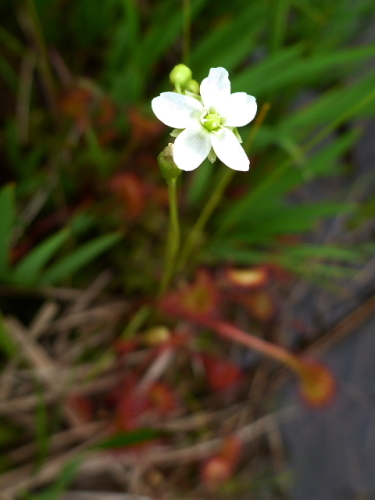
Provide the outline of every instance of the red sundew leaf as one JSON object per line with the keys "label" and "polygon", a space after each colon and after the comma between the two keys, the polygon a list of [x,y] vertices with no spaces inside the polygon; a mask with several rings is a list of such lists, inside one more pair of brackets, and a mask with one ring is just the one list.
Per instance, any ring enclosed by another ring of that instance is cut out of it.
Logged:
{"label": "red sundew leaf", "polygon": [[178,404],[178,399],[175,392],[171,387],[164,383],[160,382],[156,382],[149,388],[149,395],[150,401],[152,406],[156,411],[159,416],[165,416],[173,412],[177,408]]}
{"label": "red sundew leaf", "polygon": [[90,106],[93,96],[92,91],[87,88],[78,87],[74,87],[63,94],[59,100],[59,107],[62,114],[69,117],[73,118],[82,129],[86,129],[89,125],[90,121]]}
{"label": "red sundew leaf", "polygon": [[254,318],[259,321],[263,323],[269,322],[273,320],[277,312],[277,308],[276,303],[272,295],[269,291],[265,290],[257,290],[250,293],[245,295],[245,294],[240,297],[239,302],[243,304],[249,311]]}
{"label": "red sundew leaf", "polygon": [[175,333],[172,336],[169,340],[166,345],[170,346],[171,347],[189,347],[192,339],[192,336],[188,334]]}
{"label": "red sundew leaf", "polygon": [[222,445],[221,455],[232,462],[233,466],[236,466],[240,457],[242,450],[242,443],[240,439],[234,435],[224,437]]}
{"label": "red sundew leaf", "polygon": [[134,173],[122,173],[112,178],[110,182],[110,188],[116,195],[125,208],[127,216],[132,219],[139,217],[144,210],[146,203],[146,199],[147,189],[142,179]]}
{"label": "red sundew leaf", "polygon": [[201,478],[206,487],[211,490],[216,490],[221,485],[233,477],[234,472],[236,468],[241,454],[242,446],[240,440],[235,436],[227,436],[223,441],[221,450],[215,455],[204,462],[201,469]]}
{"label": "red sundew leaf", "polygon": [[292,280],[294,279],[294,274],[288,270],[276,264],[265,264],[264,266],[268,271],[270,276],[280,282],[284,283],[288,283]]}
{"label": "red sundew leaf", "polygon": [[160,122],[156,120],[148,118],[140,113],[139,110],[133,107],[128,112],[128,118],[130,122],[131,126],[131,138],[139,142],[148,142],[153,139],[159,136],[162,132],[165,126]]}
{"label": "red sundew leaf", "polygon": [[118,432],[137,428],[140,422],[140,419],[150,407],[150,402],[149,395],[144,391],[140,391],[135,384],[134,378],[125,381],[118,393],[120,397],[116,407],[115,425]]}
{"label": "red sundew leaf", "polygon": [[160,304],[161,309],[166,312],[170,312],[177,315],[182,314],[201,316],[215,316],[219,314],[220,300],[220,295],[214,282],[210,274],[205,270],[201,269],[198,272],[195,282],[191,285],[187,285],[183,288],[169,294],[163,298]]}
{"label": "red sundew leaf", "polygon": [[337,382],[332,372],[324,365],[314,360],[300,359],[301,367],[299,375],[300,381],[299,388],[302,399],[309,406],[318,409],[326,406],[332,402],[337,390]]}
{"label": "red sundew leaf", "polygon": [[163,186],[153,186],[151,191],[150,196],[156,205],[164,207],[168,207],[169,205],[169,201],[168,188]]}
{"label": "red sundew leaf", "polygon": [[234,363],[223,358],[220,358],[205,354],[201,354],[200,356],[205,368],[208,382],[211,389],[219,392],[228,389],[238,382],[243,376],[242,370]]}
{"label": "red sundew leaf", "polygon": [[98,141],[101,147],[108,146],[108,145],[115,141],[115,140],[118,136],[118,132],[113,128],[108,128],[98,134]]}
{"label": "red sundew leaf", "polygon": [[216,490],[220,485],[224,483],[230,479],[233,473],[231,465],[229,461],[220,455],[212,457],[206,461],[203,465],[201,469],[201,479],[207,488],[211,490]]}
{"label": "red sundew leaf", "polygon": [[140,426],[145,417],[164,417],[175,410],[178,406],[178,398],[172,388],[166,384],[161,382],[156,382],[146,389],[139,389],[138,384],[139,380],[135,377],[129,377],[124,383],[121,388],[117,389],[115,397],[117,401],[115,409],[115,426],[117,431],[122,431],[136,428]]}
{"label": "red sundew leaf", "polygon": [[266,267],[256,267],[252,268],[228,268],[225,272],[224,276],[229,285],[236,287],[247,289],[257,289],[262,287],[266,285],[269,281],[270,277],[269,272]]}
{"label": "red sundew leaf", "polygon": [[103,96],[99,101],[97,107],[97,112],[96,123],[100,126],[104,127],[110,125],[113,121],[115,117],[116,113],[116,109],[114,104],[112,100],[107,96]]}
{"label": "red sundew leaf", "polygon": [[67,400],[67,405],[72,409],[73,409],[83,423],[87,423],[93,421],[93,407],[92,403],[89,399],[84,396],[77,394],[71,394]]}
{"label": "red sundew leaf", "polygon": [[116,353],[120,355],[124,355],[134,351],[138,348],[140,343],[138,339],[132,339],[120,339],[116,340],[113,344],[113,348],[115,349]]}

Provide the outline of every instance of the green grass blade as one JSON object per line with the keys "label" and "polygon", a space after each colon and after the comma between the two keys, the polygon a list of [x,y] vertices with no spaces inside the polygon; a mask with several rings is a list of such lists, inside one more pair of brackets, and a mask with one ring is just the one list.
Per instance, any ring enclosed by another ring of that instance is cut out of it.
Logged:
{"label": "green grass blade", "polygon": [[219,215],[218,232],[222,233],[239,220],[243,213],[250,213],[253,209],[255,214],[263,207],[272,205],[291,189],[306,181],[305,173],[307,172],[311,178],[322,175],[332,173],[334,164],[336,165],[340,157],[351,147],[358,136],[355,130],[338,139],[316,153],[310,158],[308,158],[306,164],[299,168],[292,166],[290,161],[283,162],[271,172],[253,189],[245,196],[233,204]]}
{"label": "green grass blade", "polygon": [[34,249],[28,253],[16,267],[11,276],[11,281],[18,285],[28,286],[37,284],[40,276],[44,268],[48,262],[57,252],[69,237],[70,231],[69,229],[63,229],[41,243]]}
{"label": "green grass blade", "polygon": [[275,54],[282,48],[287,30],[287,26],[289,5],[289,0],[273,0],[272,3],[272,7],[273,21],[272,26],[270,31],[271,35],[270,46],[270,50],[271,54]]}
{"label": "green grass blade", "polygon": [[293,47],[285,49],[281,52],[273,56],[269,57],[257,64],[249,67],[231,79],[232,87],[232,92],[247,91],[251,94],[258,96],[262,92],[263,86],[267,81],[271,79],[280,72],[282,72],[290,65],[300,60],[300,58],[303,52],[303,45],[297,45]]}
{"label": "green grass blade", "polygon": [[122,235],[119,231],[108,235],[101,236],[83,245],[66,257],[63,258],[55,264],[50,267],[43,275],[40,281],[43,284],[55,284],[66,278],[79,270],[86,265],[90,263],[100,255],[120,241],[122,237]]}
{"label": "green grass blade", "polygon": [[0,349],[11,359],[17,355],[18,351],[18,347],[14,342],[8,329],[5,322],[2,314],[0,310]]}
{"label": "green grass blade", "polygon": [[108,438],[102,441],[98,444],[93,446],[94,449],[98,449],[102,450],[120,448],[136,444],[154,439],[161,436],[163,433],[159,431],[149,428],[141,428],[130,431],[122,432]]}
{"label": "green grass blade", "polygon": [[286,65],[283,71],[275,73],[272,78],[264,81],[262,87],[257,93],[258,99],[269,92],[288,88],[293,85],[300,87],[303,85],[312,84],[318,85],[322,82],[325,84],[338,78],[341,78],[352,71],[354,65],[371,58],[375,57],[375,46],[366,46],[364,47],[348,48],[341,50],[337,50],[327,54],[321,54],[300,58],[291,64]]}
{"label": "green grass blade", "polygon": [[0,190],[0,215],[1,213],[0,222],[0,279],[6,278],[9,265],[9,256],[12,234],[12,230],[14,226],[16,215],[14,193],[14,185],[9,185]]}
{"label": "green grass blade", "polygon": [[[266,23],[266,18],[265,14],[266,6],[264,3],[255,2],[251,3],[243,9],[240,17],[229,17],[217,25],[213,25],[197,43],[191,57],[191,66],[193,69],[195,78],[199,80],[207,76],[209,67],[222,66],[231,71],[247,57],[251,55],[255,42],[258,33]],[[239,32],[243,35],[238,36]]]}

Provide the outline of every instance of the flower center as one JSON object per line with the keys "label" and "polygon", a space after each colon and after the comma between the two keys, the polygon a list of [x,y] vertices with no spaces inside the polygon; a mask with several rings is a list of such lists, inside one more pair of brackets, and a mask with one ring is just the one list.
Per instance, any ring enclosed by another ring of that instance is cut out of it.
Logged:
{"label": "flower center", "polygon": [[214,113],[207,113],[202,120],[203,126],[209,131],[216,131],[220,129],[222,125],[222,119],[218,114]]}

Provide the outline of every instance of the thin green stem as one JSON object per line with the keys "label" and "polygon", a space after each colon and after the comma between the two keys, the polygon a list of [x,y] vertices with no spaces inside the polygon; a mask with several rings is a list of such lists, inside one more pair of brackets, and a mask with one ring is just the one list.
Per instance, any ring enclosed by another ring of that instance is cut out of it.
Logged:
{"label": "thin green stem", "polygon": [[176,179],[175,179],[168,182],[169,206],[169,226],[164,268],[158,295],[160,297],[164,295],[167,290],[173,275],[176,264],[176,260],[180,244],[180,230],[178,214]]}
{"label": "thin green stem", "polygon": [[182,249],[180,257],[179,268],[183,268],[186,264],[192,252],[201,238],[201,234],[208,221],[221,200],[224,193],[236,171],[226,168],[225,169],[222,176],[216,186],[209,199],[189,234],[185,244]]}
{"label": "thin green stem", "polygon": [[191,0],[183,0],[183,55],[182,60],[185,65],[189,66],[190,55],[191,45]]}
{"label": "thin green stem", "polygon": [[[179,263],[179,269],[183,268],[186,264],[192,252],[201,238],[201,233],[221,200],[225,191],[233,177],[236,171],[231,169],[226,168],[223,174],[203,209],[195,224],[191,230],[186,242],[181,251]],[[270,108],[269,103],[265,103],[262,107],[244,144],[245,151],[248,151],[253,143],[262,123],[263,123]]]}

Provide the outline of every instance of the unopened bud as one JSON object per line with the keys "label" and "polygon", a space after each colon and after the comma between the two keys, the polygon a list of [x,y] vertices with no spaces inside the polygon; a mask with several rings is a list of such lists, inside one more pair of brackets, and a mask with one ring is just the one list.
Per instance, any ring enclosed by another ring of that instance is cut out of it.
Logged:
{"label": "unopened bud", "polygon": [[185,85],[185,90],[187,90],[195,94],[199,94],[200,87],[198,82],[197,81],[192,79]]}
{"label": "unopened bud", "polygon": [[144,343],[150,346],[160,345],[164,343],[170,339],[171,333],[167,327],[163,326],[156,326],[149,329],[143,333],[142,338]]}
{"label": "unopened bud", "polygon": [[192,78],[192,71],[186,65],[182,64],[178,64],[178,65],[174,67],[170,74],[170,80],[172,84],[182,86],[184,87],[188,85]]}
{"label": "unopened bud", "polygon": [[167,147],[165,147],[163,151],[158,155],[157,159],[158,163],[162,176],[166,179],[168,183],[176,180],[181,173],[181,171],[175,163],[173,159],[173,144],[169,143]]}

